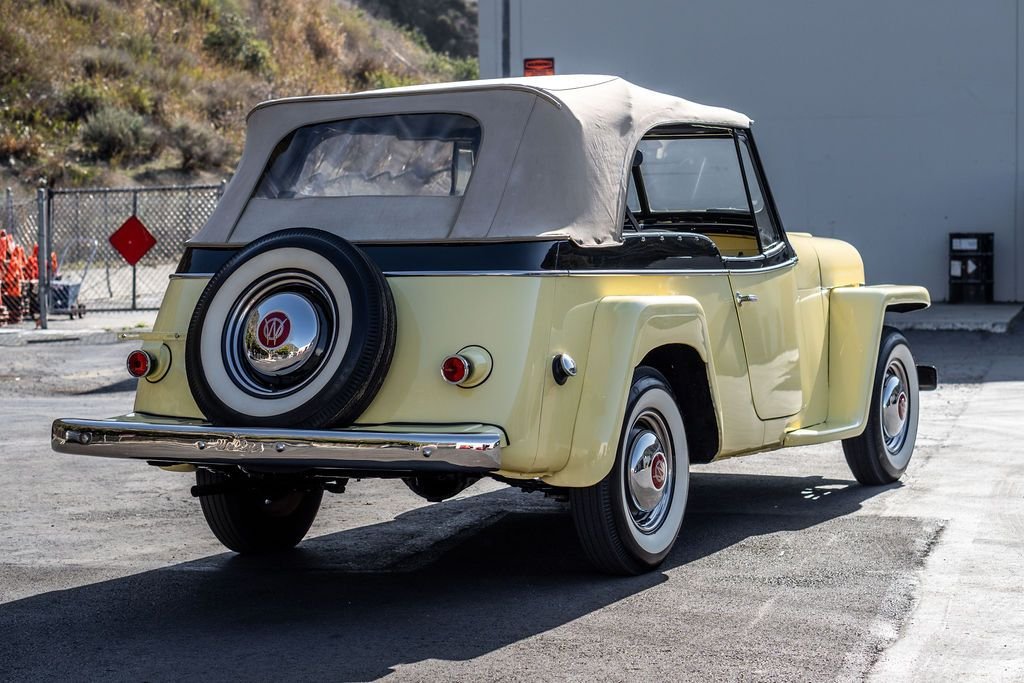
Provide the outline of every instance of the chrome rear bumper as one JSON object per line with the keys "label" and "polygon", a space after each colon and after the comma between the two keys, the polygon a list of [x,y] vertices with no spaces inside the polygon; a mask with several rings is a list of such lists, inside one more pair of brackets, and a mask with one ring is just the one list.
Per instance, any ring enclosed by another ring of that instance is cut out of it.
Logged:
{"label": "chrome rear bumper", "polygon": [[141,460],[161,464],[184,464],[251,465],[362,471],[402,472],[428,471],[449,472],[486,472],[500,469],[501,433],[497,430],[484,433],[393,433],[380,431],[307,430],[217,427],[196,421],[140,421],[139,416],[131,415],[124,419],[92,420],[66,418],[53,421],[51,437],[52,450],[62,453]]}

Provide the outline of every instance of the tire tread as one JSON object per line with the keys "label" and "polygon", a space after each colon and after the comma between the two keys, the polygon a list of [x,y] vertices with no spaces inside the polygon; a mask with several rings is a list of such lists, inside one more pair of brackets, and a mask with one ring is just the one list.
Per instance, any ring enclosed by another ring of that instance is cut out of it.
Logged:
{"label": "tire tread", "polygon": [[[278,552],[292,548],[302,540],[315,519],[322,500],[322,491],[311,491],[303,494],[303,499],[295,511],[286,517],[270,518],[260,515],[248,505],[243,493],[228,493],[200,496],[200,505],[209,527],[220,542],[229,549],[242,554]],[[196,473],[197,485],[207,485],[223,483],[229,478],[222,473],[199,469]]]}

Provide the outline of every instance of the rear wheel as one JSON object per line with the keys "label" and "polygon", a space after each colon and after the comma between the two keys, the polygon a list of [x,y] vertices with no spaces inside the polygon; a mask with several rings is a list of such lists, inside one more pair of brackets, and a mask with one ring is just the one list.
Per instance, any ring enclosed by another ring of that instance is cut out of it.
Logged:
{"label": "rear wheel", "polygon": [[664,377],[652,368],[642,367],[636,370],[630,391],[615,463],[611,472],[594,486],[569,490],[573,518],[584,552],[598,569],[613,574],[639,574],[658,566],[670,552],[681,528],[688,495],[689,471],[688,449],[683,421],[675,399]]}
{"label": "rear wheel", "polygon": [[905,337],[896,328],[886,327],[883,330],[866,430],[860,436],[843,440],[843,449],[848,464],[857,481],[865,485],[883,485],[897,481],[907,469],[915,445],[918,421],[919,387],[916,366]]}
{"label": "rear wheel", "polygon": [[[261,488],[232,490],[199,497],[201,506],[208,525],[220,542],[231,550],[240,553],[269,553],[287,550],[298,544],[308,531],[318,512],[322,497],[322,490],[305,490],[292,484],[270,485]],[[200,469],[195,473],[199,487],[231,485],[232,479],[223,473]]]}

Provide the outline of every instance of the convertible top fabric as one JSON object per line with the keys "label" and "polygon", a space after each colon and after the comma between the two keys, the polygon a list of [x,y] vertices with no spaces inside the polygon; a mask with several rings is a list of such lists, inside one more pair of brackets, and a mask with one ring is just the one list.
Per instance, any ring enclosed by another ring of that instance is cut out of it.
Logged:
{"label": "convertible top fabric", "polygon": [[[517,79],[501,79],[397,88],[345,95],[290,98],[262,103],[250,111],[245,149],[238,168],[216,210],[189,244],[208,245],[245,243],[277,230],[295,227],[318,227],[355,242],[487,241],[568,237],[582,245],[617,244],[621,239],[621,221],[633,151],[643,135],[653,127],[675,123],[738,128],[749,128],[750,119],[730,110],[707,106],[643,88],[611,76],[555,76]],[[481,149],[465,196],[370,196],[281,198],[257,198],[252,195],[277,144],[297,128],[311,124],[366,116],[439,112],[464,114],[478,120],[482,129]]]}

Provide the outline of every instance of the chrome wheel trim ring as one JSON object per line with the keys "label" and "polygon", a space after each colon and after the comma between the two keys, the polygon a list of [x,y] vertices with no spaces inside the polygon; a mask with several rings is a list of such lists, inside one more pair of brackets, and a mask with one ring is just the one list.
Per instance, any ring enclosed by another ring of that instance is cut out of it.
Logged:
{"label": "chrome wheel trim ring", "polygon": [[636,418],[630,430],[627,448],[625,485],[627,489],[627,501],[632,522],[641,533],[651,534],[657,531],[665,521],[671,501],[669,493],[673,487],[674,471],[670,436],[664,419],[656,410],[646,409]]}
{"label": "chrome wheel trim ring", "polygon": [[879,417],[880,433],[886,456],[893,467],[900,470],[909,462],[910,452],[904,453],[910,426],[912,421],[912,412],[916,407],[913,403],[910,378],[905,363],[899,358],[890,356],[889,362],[882,374],[879,398]]}
{"label": "chrome wheel trim ring", "polygon": [[[298,271],[286,271],[270,275],[242,293],[230,308],[220,341],[227,374],[240,389],[254,396],[271,397],[285,396],[301,389],[316,377],[333,350],[335,339],[331,332],[336,326],[338,314],[333,298],[320,280],[309,273]],[[259,341],[258,325],[276,312],[286,313],[290,325],[294,327],[280,344],[269,348]],[[263,350],[265,358],[252,358]]]}

